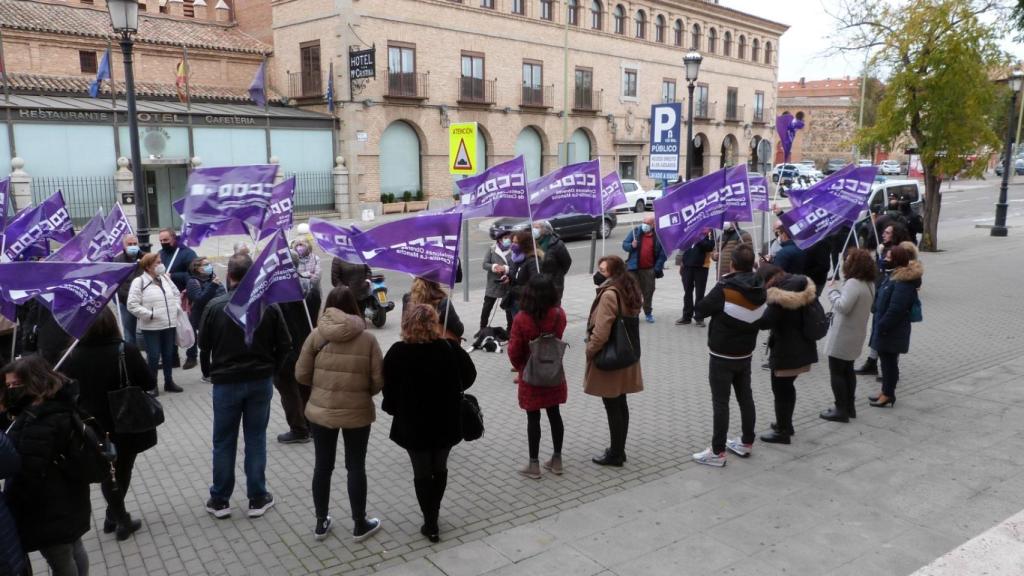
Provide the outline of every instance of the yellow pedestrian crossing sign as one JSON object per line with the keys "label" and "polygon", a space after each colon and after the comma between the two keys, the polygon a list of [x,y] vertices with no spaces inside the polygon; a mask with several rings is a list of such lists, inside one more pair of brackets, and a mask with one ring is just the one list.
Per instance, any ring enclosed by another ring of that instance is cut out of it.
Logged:
{"label": "yellow pedestrian crossing sign", "polygon": [[449,165],[451,174],[468,175],[476,174],[477,170],[476,164],[477,138],[478,127],[476,121],[467,123],[452,123],[449,128]]}

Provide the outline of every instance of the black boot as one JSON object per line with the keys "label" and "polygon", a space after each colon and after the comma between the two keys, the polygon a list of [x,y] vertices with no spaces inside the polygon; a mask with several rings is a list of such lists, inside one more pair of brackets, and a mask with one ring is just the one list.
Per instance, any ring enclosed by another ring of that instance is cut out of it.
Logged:
{"label": "black boot", "polygon": [[113,514],[109,506],[106,511],[105,518],[103,526],[103,532],[107,534],[113,533],[116,529],[117,525],[114,512]]}
{"label": "black boot", "polygon": [[849,422],[847,402],[848,395],[845,382],[839,382],[834,379],[831,382],[834,398],[834,407],[819,414],[819,417],[825,420],[836,422]]}
{"label": "black boot", "polygon": [[121,541],[128,539],[132,534],[140,529],[142,525],[141,520],[132,519],[129,513],[125,513],[122,517],[118,519],[116,526],[116,540]]}
{"label": "black boot", "polygon": [[849,382],[846,389],[847,395],[847,411],[849,418],[854,419],[857,417],[855,400],[856,380],[855,377],[852,382]]}
{"label": "black boot", "polygon": [[424,519],[424,523],[420,532],[432,542],[438,542],[439,538],[437,526],[437,519],[434,505],[435,481],[432,477],[423,479],[414,479],[414,485],[417,498]]}
{"label": "black boot", "polygon": [[877,359],[868,357],[860,367],[855,369],[855,374],[860,375],[878,375],[878,370]]}
{"label": "black boot", "polygon": [[849,422],[849,416],[844,412],[836,408],[831,408],[831,409],[824,411],[819,414],[819,418],[829,421],[845,423]]}

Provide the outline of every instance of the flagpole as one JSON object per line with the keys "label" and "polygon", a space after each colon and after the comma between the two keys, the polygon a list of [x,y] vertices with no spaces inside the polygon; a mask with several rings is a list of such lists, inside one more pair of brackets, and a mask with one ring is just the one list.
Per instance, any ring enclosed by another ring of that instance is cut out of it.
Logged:
{"label": "flagpole", "polygon": [[108,65],[110,68],[110,75],[108,80],[110,89],[112,120],[114,131],[115,150],[120,154],[120,139],[116,113],[116,86],[113,75],[113,64],[111,63],[112,45],[108,39],[107,53]]}
{"label": "flagpole", "polygon": [[311,331],[315,329],[312,320],[307,301],[306,301],[304,297],[303,302],[305,312]]}
{"label": "flagpole", "polygon": [[115,310],[117,315],[119,327],[123,338],[125,337],[123,319],[121,311],[121,307],[119,299],[119,296],[115,291],[114,298],[116,306]]}
{"label": "flagpole", "polygon": [[716,252],[718,256],[715,261],[716,269],[716,280],[721,280],[721,247],[722,237],[724,234],[724,228],[718,236],[717,234],[718,238],[716,245]]}
{"label": "flagpole", "polygon": [[[835,281],[838,277],[839,270],[843,260],[842,256],[837,261],[834,271],[832,275],[832,281]],[[854,228],[852,225],[850,232],[847,237],[843,244],[844,249],[850,240],[854,235]]]}
{"label": "flagpole", "polygon": [[16,346],[18,335],[18,330],[20,325],[20,321],[16,318],[14,329],[12,333],[12,340],[10,358],[12,362],[15,358]]}
{"label": "flagpole", "polygon": [[65,352],[58,362],[54,365],[53,370],[57,371],[69,356],[76,347],[80,340],[76,338],[74,341]]}
{"label": "flagpole", "polygon": [[527,187],[527,202],[531,233],[531,237],[533,244],[533,251],[537,272],[540,273],[539,255],[537,253],[538,248],[537,246],[536,237],[533,233],[532,227],[534,222],[532,212],[532,207],[529,201],[530,199],[530,194],[529,187]]}
{"label": "flagpole", "polygon": [[263,76],[262,80],[263,86],[263,105],[266,122],[265,131],[265,138],[266,152],[268,163],[272,154],[271,150],[270,127],[269,104],[269,96],[267,92],[267,57],[264,53],[263,64]]}
{"label": "flagpole", "polygon": [[190,66],[187,47],[184,43],[182,46],[183,50],[184,76],[186,102],[186,109],[190,114],[191,110],[190,80]]}

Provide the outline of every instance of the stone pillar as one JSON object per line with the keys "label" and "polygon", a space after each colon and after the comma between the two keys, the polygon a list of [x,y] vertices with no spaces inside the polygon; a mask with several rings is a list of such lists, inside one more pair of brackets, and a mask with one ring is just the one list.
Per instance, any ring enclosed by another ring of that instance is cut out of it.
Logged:
{"label": "stone pillar", "polygon": [[127,158],[122,156],[117,159],[117,169],[114,175],[116,198],[121,204],[126,218],[131,223],[133,228],[137,228],[138,202],[145,200],[136,198],[134,187],[133,174],[129,167],[130,162]]}
{"label": "stone pillar", "polygon": [[194,10],[194,19],[199,20],[206,21],[210,19],[208,6],[206,0],[194,0],[193,4]]}
{"label": "stone pillar", "polygon": [[280,184],[285,178],[284,172],[280,166],[279,162],[279,158],[276,156],[271,156],[269,159],[269,163],[278,167],[274,179],[274,185]]}
{"label": "stone pillar", "polygon": [[174,17],[183,17],[184,15],[183,0],[167,0],[168,14]]}
{"label": "stone pillar", "polygon": [[190,161],[190,162],[192,169],[198,168],[202,165],[202,161],[200,157],[196,156],[193,156]]}
{"label": "stone pillar", "polygon": [[349,171],[345,164],[344,157],[338,156],[336,159],[336,166],[332,169],[335,203],[335,210],[340,214],[341,218],[354,218],[359,215],[354,214],[350,204]]}
{"label": "stone pillar", "polygon": [[216,22],[225,23],[229,22],[231,19],[231,10],[225,0],[218,0],[214,10],[215,10],[215,18]]}
{"label": "stone pillar", "polygon": [[10,194],[13,200],[14,207],[16,212],[24,209],[28,207],[32,204],[31,190],[31,176],[23,170],[25,163],[23,159],[19,157],[15,157],[11,159],[12,171],[10,175]]}

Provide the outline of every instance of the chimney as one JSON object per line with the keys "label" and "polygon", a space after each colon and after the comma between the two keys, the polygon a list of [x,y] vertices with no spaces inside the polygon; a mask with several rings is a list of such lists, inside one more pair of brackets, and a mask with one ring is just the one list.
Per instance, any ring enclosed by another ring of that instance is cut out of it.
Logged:
{"label": "chimney", "polygon": [[231,12],[230,8],[227,3],[223,0],[218,0],[218,1],[215,7],[216,17],[216,21],[222,23],[228,23],[231,19]]}
{"label": "chimney", "polygon": [[184,9],[183,0],[167,0],[168,14],[174,17],[179,17],[179,18],[184,16]]}
{"label": "chimney", "polygon": [[801,77],[799,81],[799,85],[801,88],[805,87],[806,83],[805,81],[805,77]]}
{"label": "chimney", "polygon": [[94,0],[93,6],[97,8],[104,9],[106,8],[106,0]]}
{"label": "chimney", "polygon": [[204,21],[209,20],[209,13],[208,6],[206,0],[194,0],[193,4],[194,16],[195,19]]}
{"label": "chimney", "polygon": [[145,13],[150,13],[155,14],[159,13],[160,7],[159,0],[147,0],[145,4]]}

